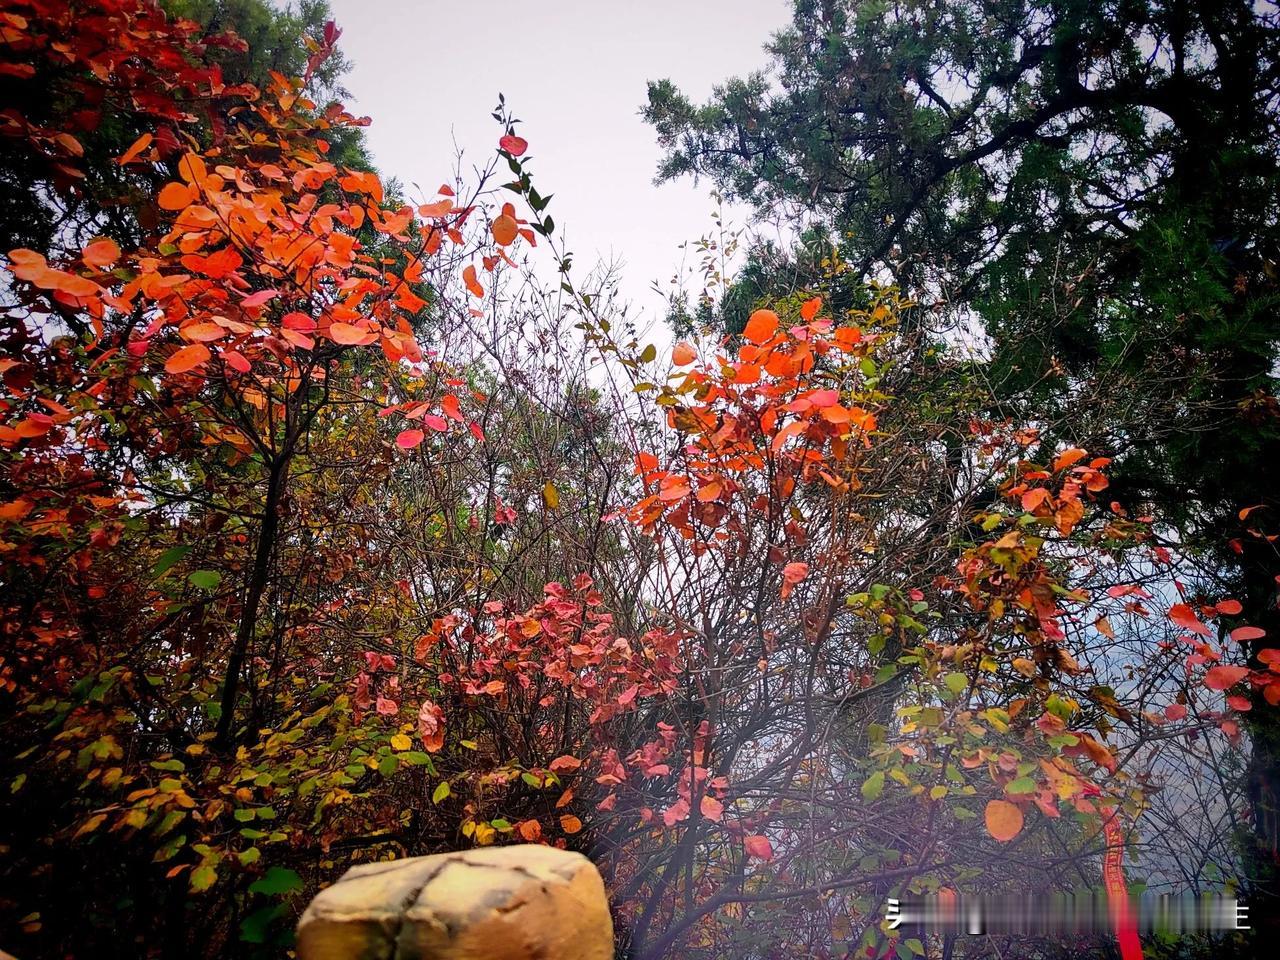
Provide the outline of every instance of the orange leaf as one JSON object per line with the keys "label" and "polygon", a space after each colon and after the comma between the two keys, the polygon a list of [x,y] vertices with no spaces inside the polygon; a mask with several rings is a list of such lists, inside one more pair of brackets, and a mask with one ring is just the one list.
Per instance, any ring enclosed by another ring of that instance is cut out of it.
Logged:
{"label": "orange leaf", "polygon": [[118,260],[121,255],[120,249],[114,241],[108,238],[100,238],[89,243],[82,252],[82,260],[87,264],[97,267],[106,267]]}
{"label": "orange leaf", "polygon": [[991,800],[985,808],[985,820],[988,832],[996,841],[1007,842],[1017,836],[1022,830],[1024,823],[1024,817],[1022,811],[1014,804],[1004,800]]}
{"label": "orange leaf", "polygon": [[1232,640],[1241,643],[1254,640],[1261,639],[1267,635],[1264,629],[1254,626],[1242,626],[1231,631],[1230,636]]}
{"label": "orange leaf", "polygon": [[211,356],[209,349],[203,343],[194,343],[179,350],[169,357],[165,364],[165,371],[171,374],[180,374],[201,366],[209,360]]}
{"label": "orange leaf", "polygon": [[171,182],[160,191],[157,201],[161,209],[172,211],[183,210],[192,203],[194,192],[187,184]]}
{"label": "orange leaf", "polygon": [[802,319],[807,322],[812,321],[820,310],[822,305],[822,299],[818,296],[805,302],[802,306],[800,312]]}
{"label": "orange leaf", "polygon": [[672,363],[676,366],[684,366],[694,362],[697,355],[692,346],[687,343],[682,341],[675,345],[672,352]]}
{"label": "orange leaf", "polygon": [[210,322],[201,322],[182,328],[181,333],[187,340],[199,342],[211,342],[222,338],[226,331],[216,323]]}
{"label": "orange leaf", "polygon": [[483,286],[479,283],[474,265],[468,265],[463,272],[463,277],[464,283],[469,291],[478,298],[483,298],[485,293]]}
{"label": "orange leaf", "polygon": [[518,226],[515,220],[504,214],[495,219],[491,227],[492,234],[496,242],[503,247],[515,241],[518,234]]}
{"label": "orange leaf", "polygon": [[1060,471],[1072,465],[1087,456],[1087,452],[1079,448],[1069,448],[1057,456],[1054,461],[1052,467],[1055,472]]}
{"label": "orange leaf", "polygon": [[49,287],[77,298],[86,298],[102,292],[102,288],[91,280],[64,271],[50,270],[48,273]]}
{"label": "orange leaf", "polygon": [[127,164],[133,160],[145,150],[152,142],[153,138],[152,134],[148,132],[143,134],[117,159],[117,163],[121,165]]}
{"label": "orange leaf", "polygon": [[579,818],[571,814],[565,814],[560,817],[560,823],[564,833],[571,835],[579,832],[582,828],[582,823]]}
{"label": "orange leaf", "polygon": [[754,311],[743,330],[743,337],[751,343],[762,344],[775,334],[779,325],[779,318],[774,311],[766,309]]}
{"label": "orange leaf", "polygon": [[344,345],[353,345],[365,343],[368,332],[355,325],[343,322],[335,322],[330,325],[329,332],[329,337],[337,343]]}
{"label": "orange leaf", "polygon": [[426,204],[419,206],[418,211],[422,217],[431,219],[443,217],[450,213],[454,208],[452,200],[444,199],[431,204]]}
{"label": "orange leaf", "polygon": [[720,482],[713,481],[708,483],[703,484],[699,489],[696,496],[700,502],[707,502],[719,498],[723,490],[722,486]]}
{"label": "orange leaf", "polygon": [[724,807],[722,803],[709,795],[704,794],[700,801],[700,812],[705,818],[714,822],[718,822],[723,818]]}

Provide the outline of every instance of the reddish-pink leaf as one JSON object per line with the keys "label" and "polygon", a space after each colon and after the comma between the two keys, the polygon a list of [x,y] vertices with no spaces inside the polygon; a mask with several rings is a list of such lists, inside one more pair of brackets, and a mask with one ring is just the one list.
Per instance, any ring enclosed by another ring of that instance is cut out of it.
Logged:
{"label": "reddish-pink leaf", "polygon": [[767,862],[773,860],[773,853],[770,841],[763,835],[746,835],[744,839],[744,848],[748,857]]}
{"label": "reddish-pink leaf", "polygon": [[1264,638],[1267,635],[1264,629],[1254,626],[1242,626],[1231,631],[1230,636],[1232,640],[1241,643]]}
{"label": "reddish-pink leaf", "polygon": [[724,807],[722,803],[709,795],[704,794],[700,801],[700,811],[703,817],[714,822],[718,822],[723,818]]}
{"label": "reddish-pink leaf", "polygon": [[274,289],[269,289],[257,292],[245,298],[241,302],[241,307],[245,309],[251,309],[262,305],[279,295],[278,291]]}
{"label": "reddish-pink leaf", "polygon": [[807,563],[798,561],[789,563],[783,568],[783,577],[784,581],[794,584],[801,582],[808,576],[809,570],[809,566]]}
{"label": "reddish-pink leaf", "polygon": [[396,442],[399,447],[403,449],[411,449],[416,447],[424,441],[424,434],[422,430],[414,429],[407,429],[400,432],[396,438]]}
{"label": "reddish-pink leaf", "polygon": [[513,134],[508,134],[499,139],[499,144],[500,148],[515,157],[523,156],[529,145],[525,139]]}
{"label": "reddish-pink leaf", "polygon": [[1216,690],[1226,690],[1242,680],[1249,672],[1247,667],[1219,665],[1214,667],[1207,671],[1204,681],[1206,687]]}

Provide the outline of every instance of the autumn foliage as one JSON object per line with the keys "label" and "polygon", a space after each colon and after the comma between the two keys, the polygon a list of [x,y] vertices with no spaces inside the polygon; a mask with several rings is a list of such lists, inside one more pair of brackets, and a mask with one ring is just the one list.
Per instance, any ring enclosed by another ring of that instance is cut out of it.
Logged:
{"label": "autumn foliage", "polygon": [[[1263,631],[1237,620],[1240,604],[1183,587],[1154,524],[1108,501],[1107,451],[1054,447],[923,363],[920,341],[902,322],[913,307],[889,290],[870,290],[865,308],[832,310],[818,289],[755,310],[739,339],[643,346],[576,285],[532,177],[530,148],[505,115],[494,158],[473,184],[454,179],[416,205],[390,194],[376,173],[330,161],[333,133],[367,122],[308,97],[307,78],[275,77],[267,89],[226,87],[201,58],[213,43],[147,0],[6,0],[1,74],[30,104],[0,113],[0,137],[60,195],[86,196],[83,142],[107,118],[131,132],[106,181],[144,233],[136,242],[101,220],[94,236],[7,251],[0,394],[0,718],[4,731],[4,944],[24,955],[280,955],[305,896],[355,862],[501,842],[552,843],[588,851],[606,870],[624,939],[637,956],[882,955],[915,949],[880,923],[890,892],[1060,878],[1043,864],[1050,850],[1124,888],[1123,848],[1147,804],[1142,739],[1174,728],[1234,739],[1252,691],[1280,703],[1280,657],[1241,657]],[[534,247],[550,248],[573,337],[553,337],[523,310]],[[1174,687],[1136,681],[1104,655],[1117,634],[1140,638],[1138,677],[1176,675]],[[553,350],[578,378],[545,366]]]}

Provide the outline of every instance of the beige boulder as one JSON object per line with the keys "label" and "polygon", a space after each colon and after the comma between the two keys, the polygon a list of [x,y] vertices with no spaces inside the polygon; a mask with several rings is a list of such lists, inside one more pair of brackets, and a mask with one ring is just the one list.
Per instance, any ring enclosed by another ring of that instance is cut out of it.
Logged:
{"label": "beige boulder", "polygon": [[303,960],[572,960],[611,960],[614,950],[612,925],[603,883],[595,867],[582,855],[536,844],[474,850],[352,867],[336,884],[320,893],[307,908],[298,926],[298,956]]}

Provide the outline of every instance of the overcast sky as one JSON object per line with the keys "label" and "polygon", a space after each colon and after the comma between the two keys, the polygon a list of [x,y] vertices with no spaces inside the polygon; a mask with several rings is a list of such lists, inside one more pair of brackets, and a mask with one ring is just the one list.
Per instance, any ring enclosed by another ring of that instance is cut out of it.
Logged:
{"label": "overcast sky", "polygon": [[[380,171],[431,192],[451,173],[455,142],[478,162],[493,151],[501,131],[490,115],[500,90],[522,123],[518,131],[529,141],[537,189],[556,195],[548,211],[568,238],[578,272],[600,258],[625,262],[625,294],[652,319],[662,305],[648,289],[655,278],[665,284],[680,261],[679,243],[711,232],[709,184],[686,180],[655,187],[652,182],[660,154],[652,130],[639,118],[648,80],[669,77],[699,101],[710,94],[713,84],[764,66],[763,43],[789,19],[787,0],[550,0],[444,4],[425,0],[330,0],[336,20],[344,32],[340,44],[355,66],[346,83],[353,95],[351,107],[374,120],[367,136]],[[409,200],[421,196],[410,185]]]}

